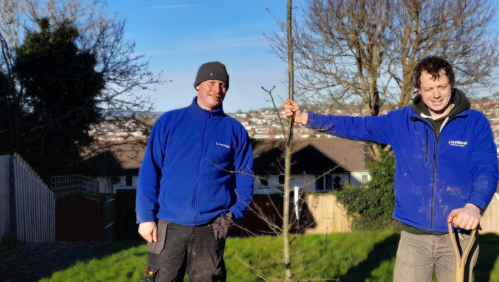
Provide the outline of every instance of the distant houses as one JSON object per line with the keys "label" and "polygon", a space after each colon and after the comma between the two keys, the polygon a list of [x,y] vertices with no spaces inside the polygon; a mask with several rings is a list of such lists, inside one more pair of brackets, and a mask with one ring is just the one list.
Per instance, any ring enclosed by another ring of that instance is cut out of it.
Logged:
{"label": "distant houses", "polygon": [[[339,188],[348,182],[356,186],[364,184],[370,179],[369,172],[365,166],[370,157],[364,143],[338,138],[316,138],[312,139],[296,139],[293,143],[291,175],[291,187],[299,186],[309,191],[324,192]],[[87,174],[99,180],[101,193],[115,193],[117,189],[136,189],[139,170],[146,146],[128,142],[126,143],[116,144],[99,153],[90,154],[82,164],[88,172]],[[254,194],[280,193],[284,180],[284,141],[269,139],[251,139],[254,153]]]}
{"label": "distant houses", "polygon": [[[292,144],[292,161],[290,187],[299,187],[308,191],[325,192],[340,188],[347,182],[355,186],[360,186],[370,180],[369,170],[365,167],[371,156],[364,143],[340,138],[317,138],[315,139],[296,139]],[[255,174],[254,189],[255,194],[277,193],[281,191],[284,184],[284,141],[280,140],[261,139],[252,141],[254,154],[254,170]]]}
{"label": "distant houses", "polygon": [[145,144],[140,144],[133,142],[123,142],[118,144],[108,144],[107,149],[101,149],[90,152],[81,165],[83,170],[86,171],[86,175],[99,179],[99,193],[115,193],[117,189],[137,189],[137,184],[138,174],[145,150]]}
{"label": "distant houses", "polygon": [[[348,182],[356,186],[364,184],[370,180],[369,172],[365,166],[369,156],[365,143],[346,140],[322,133],[317,132],[300,125],[293,125],[293,132],[294,140],[293,147],[293,160],[291,186],[303,187],[310,191],[329,191],[343,185]],[[132,123],[118,127],[110,123],[105,122],[92,128],[91,134],[102,142],[120,142],[122,143],[98,154],[89,155],[83,165],[87,166],[89,173],[101,179],[101,191],[112,192],[118,189],[136,189],[138,172],[144,151],[146,145],[134,145],[129,140],[143,138],[143,143],[147,142],[139,125]],[[231,113],[227,114],[240,121],[246,129],[253,142],[255,162],[255,193],[277,193],[282,189],[283,179],[283,143],[287,134],[282,132],[288,130],[289,123],[288,119],[278,120],[285,115],[282,110],[278,114],[273,110]],[[495,141],[499,146],[499,106],[495,101],[483,100],[474,100],[471,107],[481,111],[489,118],[495,137]],[[335,115],[353,115],[355,110],[365,116],[366,111],[357,107],[347,108],[328,109],[317,112],[329,113]],[[382,114],[386,114],[392,107],[382,109]],[[151,125],[155,119],[149,116]],[[162,113],[154,113],[158,116]]]}

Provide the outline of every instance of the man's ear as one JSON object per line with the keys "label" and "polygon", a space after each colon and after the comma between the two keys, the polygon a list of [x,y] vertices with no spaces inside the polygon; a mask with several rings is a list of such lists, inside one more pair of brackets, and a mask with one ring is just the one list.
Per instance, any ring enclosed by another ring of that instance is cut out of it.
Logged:
{"label": "man's ear", "polygon": [[198,91],[199,91],[199,85],[194,88]]}

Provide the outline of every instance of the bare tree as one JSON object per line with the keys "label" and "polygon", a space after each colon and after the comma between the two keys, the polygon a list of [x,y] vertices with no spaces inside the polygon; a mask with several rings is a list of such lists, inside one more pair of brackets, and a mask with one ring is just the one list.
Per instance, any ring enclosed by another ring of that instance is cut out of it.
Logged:
{"label": "bare tree", "polygon": [[[12,110],[13,116],[9,119],[13,135],[10,150],[23,154],[22,142],[17,142],[20,138],[19,129],[22,125],[21,116],[22,111],[29,111],[26,101],[25,91],[13,71],[13,67],[16,55],[16,49],[22,44],[28,32],[37,30],[37,21],[42,18],[48,18],[54,27],[63,23],[72,25],[78,30],[79,36],[76,43],[81,52],[88,52],[95,55],[97,60],[96,71],[104,77],[105,87],[96,99],[100,114],[107,124],[112,124],[114,129],[127,133],[122,139],[133,140],[143,143],[143,139],[134,134],[136,131],[147,133],[150,126],[140,115],[152,109],[152,104],[147,96],[142,94],[147,90],[153,90],[156,84],[164,82],[160,75],[152,73],[148,68],[148,62],[144,56],[135,54],[135,43],[125,39],[125,20],[121,19],[107,11],[107,4],[105,0],[0,0],[0,70],[4,75],[3,83],[8,83],[9,94],[10,98],[7,106]],[[97,139],[92,149],[110,146],[109,142],[102,142]],[[99,135],[100,126],[93,129],[95,135]],[[134,126],[130,127],[131,122]]]}
{"label": "bare tree", "polygon": [[[284,152],[284,167],[279,159],[275,160],[278,163],[284,177],[283,196],[283,204],[282,213],[278,212],[275,204],[269,194],[267,194],[272,205],[279,216],[279,220],[272,219],[268,215],[262,208],[257,205],[249,206],[249,211],[255,214],[268,225],[269,229],[276,235],[282,237],[282,257],[276,257],[273,265],[253,265],[236,256],[238,260],[252,271],[261,279],[265,281],[299,281],[293,279],[293,275],[303,271],[312,266],[308,265],[302,265],[293,269],[292,264],[293,253],[291,247],[292,242],[297,238],[297,235],[291,236],[292,229],[298,233],[309,227],[305,224],[300,226],[298,216],[294,215],[290,210],[301,211],[303,202],[296,199],[303,199],[305,187],[311,184],[309,182],[298,190],[295,190],[294,200],[290,200],[291,190],[290,186],[291,178],[291,162],[293,150],[292,146],[293,136],[293,121],[291,116],[287,130],[276,106],[274,98],[272,94],[273,88],[269,90],[261,88],[268,93],[280,122],[282,132],[287,132],[284,136],[286,141],[281,143],[280,147]],[[290,99],[294,99],[294,61],[292,15],[292,0],[288,0],[287,7],[287,27],[286,31],[287,45],[286,51],[288,66],[288,94]],[[279,266],[285,267],[283,273],[278,273],[276,278],[266,272]],[[334,281],[329,279],[323,279],[318,277],[311,280],[321,281],[325,280]],[[304,221],[310,224],[310,219]],[[276,248],[270,244],[269,247]],[[260,178],[256,177],[259,182]]]}
{"label": "bare tree", "polygon": [[[293,136],[293,117],[290,117],[289,122],[289,129],[288,142],[286,143],[285,158],[285,173],[284,194],[283,217],[283,254],[284,252],[285,281],[290,281],[291,277],[291,252],[289,236],[289,232],[290,228],[289,223],[290,184],[291,174],[291,160],[292,150],[291,143]],[[292,0],[288,0],[287,5],[287,39],[288,69],[288,94],[290,99],[294,99],[294,61],[292,23],[293,23],[292,10]]]}
{"label": "bare tree", "polygon": [[430,1],[398,1],[391,11],[395,11],[391,18],[390,28],[393,39],[390,58],[396,67],[390,74],[396,82],[400,93],[398,100],[398,107],[403,107],[409,104],[414,90],[411,80],[413,73],[414,67],[421,58],[428,55],[438,55],[447,59],[455,68],[457,85],[469,95],[478,95],[483,96],[490,95],[497,86],[495,82],[498,77],[499,65],[499,50],[496,46],[499,42],[499,36],[491,31],[491,24],[497,10],[492,1],[482,0]]}
{"label": "bare tree", "polygon": [[[408,105],[415,91],[411,81],[414,65],[423,57],[430,54],[443,56],[455,66],[457,74],[457,85],[466,90],[470,87],[481,90],[480,95],[492,93],[487,91],[497,86],[498,67],[499,63],[498,36],[491,31],[491,23],[497,9],[490,0],[458,0],[454,1],[404,0],[393,1],[383,0],[312,0],[303,10],[305,21],[295,24],[295,44],[297,77],[297,87],[301,95],[297,99],[305,102],[326,105],[336,104],[341,105],[354,102],[364,104],[364,113],[375,116],[380,114],[380,109],[385,102],[395,103],[400,107]],[[266,37],[271,41],[274,52],[284,60],[286,38],[276,32]],[[284,30],[284,22],[280,21],[281,29]]]}
{"label": "bare tree", "polygon": [[[297,78],[298,100],[305,104],[332,107],[333,105],[345,107],[355,103],[364,105],[361,115],[377,116],[386,102],[396,104],[398,108],[408,105],[414,93],[414,88],[411,80],[414,67],[421,58],[427,55],[439,55],[444,57],[454,65],[456,70],[457,85],[465,91],[471,89],[479,91],[467,95],[493,95],[499,76],[499,36],[489,31],[497,8],[488,0],[458,0],[454,1],[406,0],[391,1],[387,0],[311,0],[306,8],[302,9],[305,20],[294,25]],[[282,33],[274,33],[266,36],[271,42],[273,51],[283,60],[287,58],[286,39],[282,34],[286,26],[283,21],[279,21]],[[370,145],[376,157],[380,157],[379,148],[375,143]]]}

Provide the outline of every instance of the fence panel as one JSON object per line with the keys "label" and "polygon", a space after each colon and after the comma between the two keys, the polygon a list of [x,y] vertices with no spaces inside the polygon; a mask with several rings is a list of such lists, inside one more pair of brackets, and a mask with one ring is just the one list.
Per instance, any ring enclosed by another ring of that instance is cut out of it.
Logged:
{"label": "fence panel", "polygon": [[116,221],[116,199],[115,194],[101,194],[101,205],[103,209],[103,215],[102,213],[104,231],[103,229],[103,241],[116,241],[117,239],[124,240],[118,236],[120,235],[117,230]]}
{"label": "fence panel", "polygon": [[[317,195],[306,195],[305,202],[301,203],[299,226],[290,232],[297,233],[303,233],[308,234],[319,233],[350,232],[349,222],[343,207],[336,200],[334,195],[319,194]],[[230,232],[230,236],[248,236],[249,234],[266,235],[273,235],[274,233],[255,211],[259,209],[265,215],[278,226],[282,226],[282,220],[283,196],[279,194],[273,194],[269,195],[254,195],[252,201],[248,215],[238,224],[240,228],[233,228]],[[290,214],[292,217],[291,221],[295,220],[294,204],[290,202]]]}
{"label": "fence panel", "polygon": [[[335,195],[325,194],[308,194],[300,212],[300,228],[291,232],[308,234],[321,233],[350,232],[350,222],[347,216],[344,208],[336,199]],[[250,207],[251,211],[238,223],[238,227],[231,228],[229,232],[229,236],[234,237],[244,237],[254,235],[273,235],[275,234],[258,214],[256,210],[260,209],[263,214],[278,226],[282,226],[282,217],[283,197],[279,194],[272,194],[270,195],[254,195]],[[123,190],[119,189],[116,199],[116,203],[119,210],[116,215],[116,220],[119,224],[121,234],[126,234],[131,231],[129,226],[135,226],[135,219],[133,210],[135,199],[135,190]],[[496,193],[481,221],[482,233],[490,232],[499,234],[499,195]],[[293,204],[290,202],[290,211],[293,215]],[[124,221],[128,224],[123,225]]]}
{"label": "fence panel", "polygon": [[482,218],[480,224],[482,228],[483,229],[479,232],[482,233],[494,233],[499,234],[499,193],[495,193],[495,194],[492,200]]}
{"label": "fence panel", "polygon": [[14,183],[14,195],[16,211],[16,231],[18,240],[26,243],[47,242],[55,242],[55,199],[54,194],[24,160],[19,155],[15,154],[12,158],[12,164]]}
{"label": "fence panel", "polygon": [[10,195],[11,191],[10,183],[11,155],[0,155],[0,244],[2,244],[2,241],[5,234],[11,235],[11,226],[13,222],[11,222],[11,215],[15,214],[10,209],[14,207],[14,203],[11,203],[10,199]]}
{"label": "fence panel", "polygon": [[306,200],[308,209],[314,219],[315,225],[305,230],[306,234],[319,233],[350,232],[350,224],[344,208],[337,200],[335,196],[330,194],[322,195],[316,195],[312,194],[307,196]]}
{"label": "fence panel", "polygon": [[103,240],[103,230],[102,205],[99,199],[98,181],[78,174],[79,175],[71,175],[55,176],[51,178],[51,187],[55,194],[56,200],[56,229],[55,241],[98,241]]}
{"label": "fence panel", "polygon": [[249,207],[249,210],[246,216],[234,227],[229,230],[229,236],[234,237],[243,237],[255,235],[275,235],[274,231],[269,226],[264,219],[261,218],[260,214],[262,214],[272,223],[278,226],[282,226],[283,220],[282,221],[283,200],[283,196],[279,194],[272,194],[266,195],[253,195],[252,202]]}
{"label": "fence panel", "polygon": [[138,226],[136,223],[135,203],[136,195],[136,189],[116,189],[116,225],[119,238],[117,239],[126,240],[140,240],[141,236],[138,234]]}
{"label": "fence panel", "polygon": [[65,196],[81,195],[86,198],[97,201],[99,200],[99,184],[97,180],[78,174],[74,175],[53,176],[51,179],[51,189],[54,191],[56,198],[67,197]]}
{"label": "fence panel", "polygon": [[86,198],[82,195],[70,195],[63,197],[58,197],[56,200],[56,234],[55,239],[57,242],[66,241],[101,241],[103,238],[102,205],[97,201]]}

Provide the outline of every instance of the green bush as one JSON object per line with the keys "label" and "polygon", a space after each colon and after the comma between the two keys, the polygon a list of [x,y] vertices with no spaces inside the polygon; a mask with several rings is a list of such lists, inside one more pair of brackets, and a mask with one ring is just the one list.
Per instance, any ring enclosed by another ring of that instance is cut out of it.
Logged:
{"label": "green bush", "polygon": [[352,218],[351,230],[399,230],[398,223],[391,217],[395,206],[394,193],[394,183],[395,161],[394,155],[383,151],[379,161],[370,161],[367,165],[371,174],[371,179],[366,186],[356,187],[349,185],[345,185],[343,190],[334,192],[338,200],[346,209],[348,215]]}

